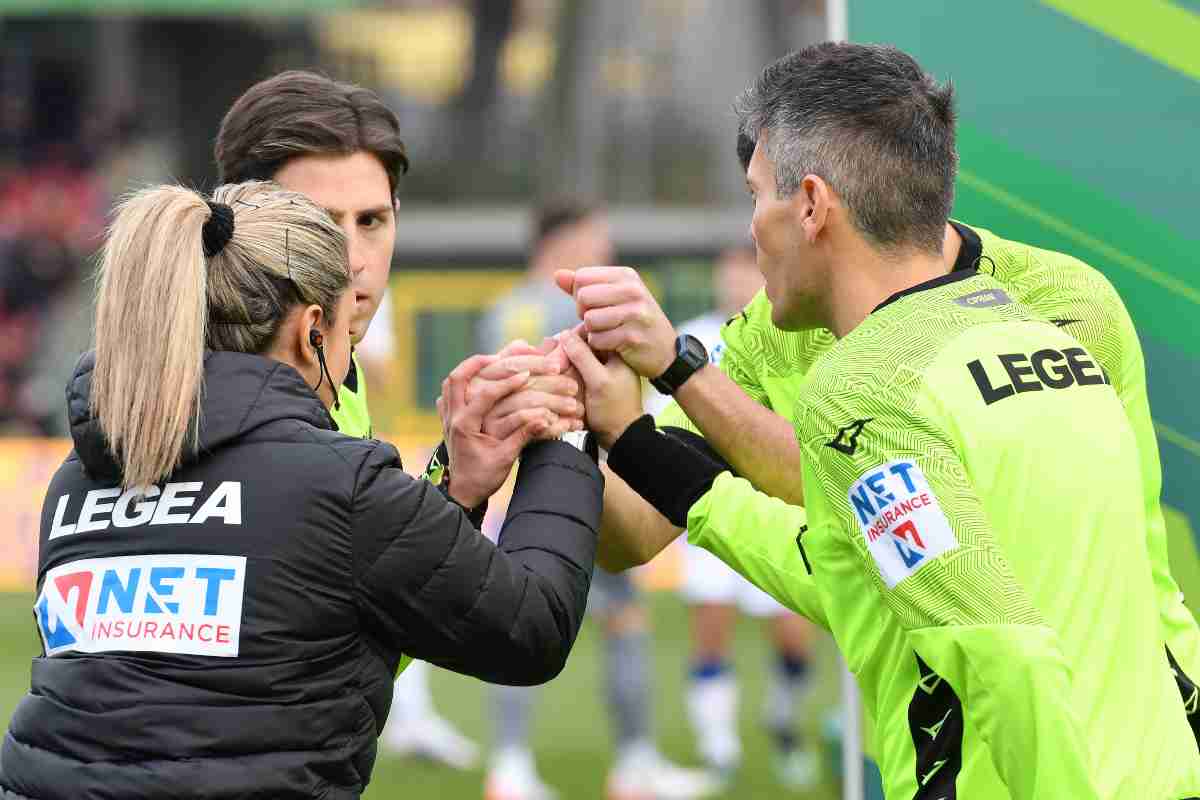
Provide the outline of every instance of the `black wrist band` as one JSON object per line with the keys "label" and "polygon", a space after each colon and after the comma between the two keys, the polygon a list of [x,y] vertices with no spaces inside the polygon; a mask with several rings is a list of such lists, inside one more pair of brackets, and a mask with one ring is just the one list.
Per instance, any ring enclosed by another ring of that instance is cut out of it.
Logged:
{"label": "black wrist band", "polygon": [[711,445],[703,436],[687,429],[674,426],[664,426],[659,429],[662,434],[676,439],[696,450],[718,465],[724,471],[728,471],[737,476],[737,472]]}
{"label": "black wrist band", "polygon": [[664,434],[656,428],[653,417],[645,414],[629,426],[609,451],[608,467],[677,527],[685,527],[689,510],[711,487],[716,478],[725,468],[679,439]]}

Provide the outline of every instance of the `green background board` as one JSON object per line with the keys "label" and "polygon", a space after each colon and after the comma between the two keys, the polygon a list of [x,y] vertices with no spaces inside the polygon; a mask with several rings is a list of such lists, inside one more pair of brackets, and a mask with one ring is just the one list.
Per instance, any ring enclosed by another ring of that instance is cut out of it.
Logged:
{"label": "green background board", "polygon": [[[909,52],[939,78],[952,78],[958,90],[961,169],[954,215],[1009,237],[1073,254],[1103,271],[1122,294],[1138,327],[1145,350],[1151,401],[1163,453],[1165,502],[1187,514],[1193,530],[1200,529],[1200,497],[1193,488],[1200,471],[1200,409],[1190,398],[1200,387],[1200,238],[1196,215],[1200,184],[1200,82],[1160,61],[1042,3],[858,0],[850,3],[849,31],[855,41],[892,43]],[[1200,14],[1200,0],[1174,4],[1189,13]]]}

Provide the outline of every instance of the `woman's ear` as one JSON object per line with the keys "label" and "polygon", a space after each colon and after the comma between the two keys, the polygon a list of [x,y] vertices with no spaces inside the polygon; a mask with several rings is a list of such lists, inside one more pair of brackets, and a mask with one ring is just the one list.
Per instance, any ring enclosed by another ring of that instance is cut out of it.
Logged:
{"label": "woman's ear", "polygon": [[[300,347],[307,360],[311,359],[314,364],[317,360],[316,351],[316,345],[323,342],[324,332],[324,313],[319,305],[313,304],[304,308],[301,314],[301,323],[298,331],[301,341]],[[312,335],[315,330],[318,336]]]}

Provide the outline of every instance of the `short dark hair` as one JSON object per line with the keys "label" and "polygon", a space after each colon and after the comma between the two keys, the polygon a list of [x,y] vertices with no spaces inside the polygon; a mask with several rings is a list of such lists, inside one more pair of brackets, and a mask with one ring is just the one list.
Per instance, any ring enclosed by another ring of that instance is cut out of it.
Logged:
{"label": "short dark hair", "polygon": [[827,181],[843,200],[857,229],[882,249],[911,246],[938,253],[941,249],[945,226],[953,204],[956,169],[954,91],[951,83],[940,84],[909,55],[892,46],[826,42],[797,51],[769,65],[739,98],[735,106],[741,121],[738,156],[747,166],[754,142],[765,138],[768,155],[775,166],[777,192],[786,198],[797,190],[805,174],[815,174]]}
{"label": "short dark hair", "polygon": [[736,149],[738,158],[743,172],[748,171],[756,145],[756,141],[744,131],[739,130],[737,138]]}
{"label": "short dark hair", "polygon": [[283,72],[253,85],[235,102],[223,119],[215,145],[215,155],[221,183],[238,183],[250,180],[269,180],[292,158],[306,155],[348,154],[363,150],[375,155],[384,167],[394,197],[400,176],[407,172],[409,163],[397,116],[372,90],[307,71],[293,70]]}
{"label": "short dark hair", "polygon": [[531,249],[535,250],[549,237],[566,227],[579,223],[600,212],[600,207],[594,203],[578,198],[559,198],[542,204],[535,213]]}

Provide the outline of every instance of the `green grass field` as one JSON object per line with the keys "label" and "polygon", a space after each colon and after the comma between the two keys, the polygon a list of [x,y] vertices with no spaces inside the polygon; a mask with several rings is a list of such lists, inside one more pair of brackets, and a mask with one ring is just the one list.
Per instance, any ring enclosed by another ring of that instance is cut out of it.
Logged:
{"label": "green grass field", "polygon": [[[600,800],[612,752],[610,726],[602,698],[602,655],[598,633],[590,624],[583,631],[564,674],[543,689],[534,723],[535,750],[544,779],[559,791],[562,800]],[[831,800],[837,796],[835,779],[812,793],[788,795],[772,778],[769,742],[757,724],[770,652],[759,625],[744,618],[738,628],[735,661],[744,682],[741,722],[745,755],[743,770],[723,797],[733,799],[793,797],[809,800]],[[684,712],[683,685],[686,670],[687,632],[685,608],[673,594],[655,593],[650,596],[654,627],[654,710],[660,748],[678,762],[698,764]],[[459,773],[421,763],[390,757],[382,753],[366,796],[370,800],[404,797],[473,800],[482,797],[483,770]],[[29,687],[29,658],[40,651],[30,611],[30,596],[0,593],[0,719],[5,725],[16,703]],[[435,669],[431,678],[437,709],[485,747],[491,736],[487,686],[474,680]],[[834,650],[823,634],[817,638],[818,686],[805,727],[808,736],[819,736],[821,716],[837,698]]]}

